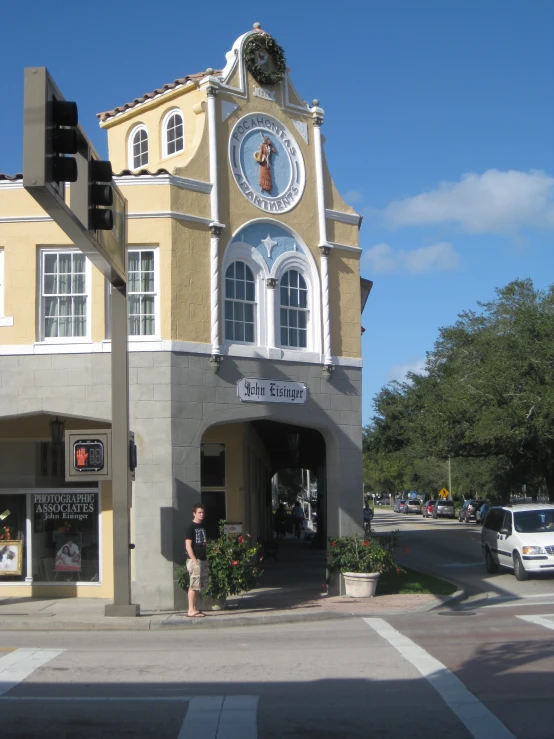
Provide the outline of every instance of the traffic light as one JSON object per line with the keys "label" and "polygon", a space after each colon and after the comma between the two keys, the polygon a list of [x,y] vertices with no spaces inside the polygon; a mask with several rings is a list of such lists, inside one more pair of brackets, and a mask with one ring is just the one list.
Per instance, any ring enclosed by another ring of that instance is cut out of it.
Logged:
{"label": "traffic light", "polygon": [[53,98],[48,102],[47,119],[47,141],[46,148],[47,158],[50,151],[51,178],[55,183],[76,182],[78,176],[77,161],[71,155],[78,153],[78,112],[76,103]]}
{"label": "traffic light", "polygon": [[65,100],[45,68],[27,68],[25,72],[24,145],[24,187],[48,187],[64,200],[64,182],[76,182],[78,178],[78,165],[74,155],[78,154],[81,145],[82,135],[78,126],[78,112],[76,103]]}
{"label": "traffic light", "polygon": [[88,193],[88,226],[89,230],[101,230],[112,231],[114,224],[113,212],[110,208],[113,204],[113,197],[112,180],[113,178],[111,162],[107,161],[92,159],[89,160],[88,177],[89,192]]}

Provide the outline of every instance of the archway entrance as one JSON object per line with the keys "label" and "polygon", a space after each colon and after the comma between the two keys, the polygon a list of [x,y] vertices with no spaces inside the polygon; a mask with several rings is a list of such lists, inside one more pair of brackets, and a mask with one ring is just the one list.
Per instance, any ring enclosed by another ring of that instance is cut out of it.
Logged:
{"label": "archway entrance", "polygon": [[217,530],[215,522],[223,518],[229,522],[243,527],[253,538],[267,541],[275,538],[275,511],[280,501],[275,477],[280,470],[308,470],[312,480],[317,481],[317,488],[310,502],[315,514],[312,518],[317,521],[312,542],[317,546],[325,541],[327,515],[325,481],[326,445],[322,434],[314,429],[298,425],[262,419],[243,422],[215,425],[205,431],[201,444],[201,494],[211,528],[208,533],[214,535]]}

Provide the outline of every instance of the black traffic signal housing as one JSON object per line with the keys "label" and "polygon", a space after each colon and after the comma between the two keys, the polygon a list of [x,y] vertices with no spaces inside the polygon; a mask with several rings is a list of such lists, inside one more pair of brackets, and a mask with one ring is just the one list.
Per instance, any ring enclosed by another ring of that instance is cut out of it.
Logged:
{"label": "black traffic signal housing", "polygon": [[76,159],[70,155],[77,154],[79,145],[78,134],[78,112],[76,103],[63,100],[58,100],[53,95],[47,104],[47,140],[46,145],[47,167],[47,178],[58,185],[65,182],[76,182],[78,177],[78,171]]}
{"label": "black traffic signal housing", "polygon": [[89,186],[88,199],[88,229],[94,231],[101,230],[112,231],[114,223],[113,213],[111,207],[113,204],[113,193],[112,184],[113,178],[111,161],[97,160],[92,157],[89,161],[88,174],[88,182]]}

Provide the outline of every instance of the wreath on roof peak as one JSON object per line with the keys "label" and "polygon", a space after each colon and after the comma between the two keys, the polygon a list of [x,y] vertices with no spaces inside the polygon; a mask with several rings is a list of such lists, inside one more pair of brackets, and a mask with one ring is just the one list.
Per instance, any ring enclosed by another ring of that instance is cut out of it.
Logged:
{"label": "wreath on roof peak", "polygon": [[[249,37],[246,42],[244,48],[244,57],[247,68],[250,73],[259,84],[266,85],[275,85],[282,81],[286,72],[286,62],[283,49],[272,36],[260,30],[259,32]],[[259,63],[259,56],[260,52],[268,54],[272,58],[274,70],[270,71]]]}

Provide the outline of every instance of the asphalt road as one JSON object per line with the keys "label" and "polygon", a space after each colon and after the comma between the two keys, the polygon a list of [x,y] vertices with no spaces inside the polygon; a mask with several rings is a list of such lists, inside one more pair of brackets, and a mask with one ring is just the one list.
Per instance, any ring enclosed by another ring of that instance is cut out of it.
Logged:
{"label": "asphalt road", "polygon": [[468,524],[460,523],[456,520],[424,518],[416,514],[396,514],[390,510],[377,507],[372,527],[376,532],[395,530],[399,531],[398,561],[403,565],[428,572],[457,583],[470,595],[485,594],[490,601],[517,602],[528,599],[537,604],[554,602],[554,575],[546,573],[524,582],[518,582],[511,571],[503,569],[497,574],[493,575],[486,572],[480,539],[481,527],[472,522]]}
{"label": "asphalt road", "polygon": [[[276,625],[163,632],[0,632],[0,714],[3,735],[12,739],[83,739],[151,737],[158,739],[286,739],[445,737],[452,739],[551,739],[554,735],[551,704],[554,693],[554,616],[553,581],[517,583],[512,575],[499,575],[492,586],[484,575],[475,527],[384,514],[377,516],[376,527],[400,527],[402,554],[412,565],[426,561],[435,572],[450,568],[480,590],[479,595],[453,607],[443,606],[431,612]],[[517,590],[533,584],[539,591]]]}

